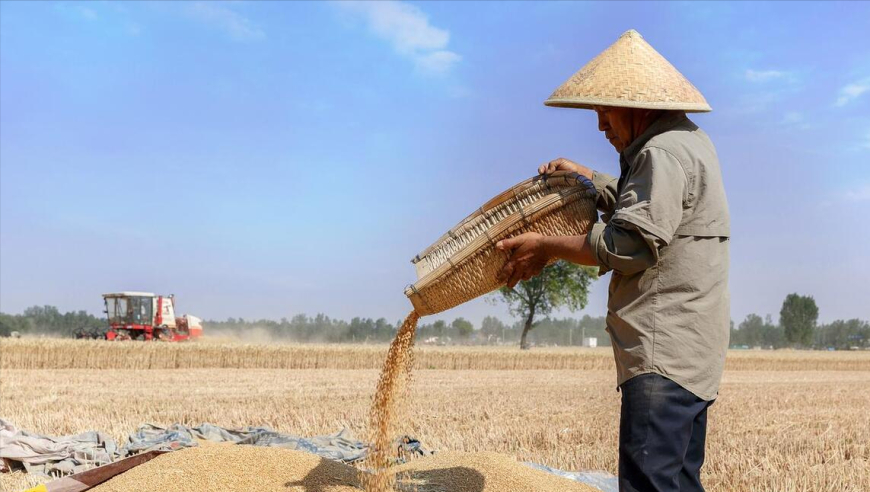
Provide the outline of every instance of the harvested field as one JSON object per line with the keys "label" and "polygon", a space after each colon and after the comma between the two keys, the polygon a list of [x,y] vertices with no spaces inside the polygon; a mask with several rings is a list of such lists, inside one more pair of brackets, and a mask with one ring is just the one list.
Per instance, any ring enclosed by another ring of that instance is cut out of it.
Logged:
{"label": "harvested field", "polygon": [[[3,339],[0,343],[0,369],[182,369],[205,368],[270,369],[381,369],[388,345],[350,345],[246,344],[226,342],[166,343],[111,342],[91,340],[43,339]],[[422,369],[480,370],[492,369],[503,370],[543,369],[614,370],[613,355],[609,346],[594,349],[571,347],[538,348],[523,352],[514,347],[434,347],[420,346],[415,351],[415,368]],[[744,370],[797,371],[805,370],[870,371],[870,352],[775,351],[745,350],[729,352],[726,367],[727,371]]]}
{"label": "harvested field", "polygon": [[[369,408],[378,376],[378,370],[271,370],[267,369],[115,370],[28,370],[4,369],[0,374],[0,415],[24,429],[56,435],[100,429],[121,440],[143,422],[198,424],[206,421],[228,427],[263,424],[284,432],[310,435],[330,433],[346,426],[358,437],[365,436]],[[703,473],[709,491],[781,491],[864,492],[870,489],[870,440],[870,371],[742,371],[726,371],[719,400],[711,407],[707,462]],[[416,371],[410,404],[412,420],[402,430],[419,438],[428,449],[474,452],[490,451],[567,470],[598,469],[615,472],[619,400],[613,371],[547,370],[423,370]],[[0,490],[17,491],[40,480],[18,473],[0,477]],[[837,354],[853,361],[855,354]]]}

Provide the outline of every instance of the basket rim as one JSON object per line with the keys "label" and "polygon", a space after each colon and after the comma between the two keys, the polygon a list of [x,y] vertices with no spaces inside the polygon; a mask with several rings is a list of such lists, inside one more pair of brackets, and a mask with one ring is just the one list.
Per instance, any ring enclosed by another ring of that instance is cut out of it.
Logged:
{"label": "basket rim", "polygon": [[494,247],[499,236],[523,221],[528,222],[530,216],[554,213],[570,203],[584,198],[593,199],[588,193],[589,189],[577,187],[570,188],[566,187],[539,200],[525,211],[515,212],[473,240],[469,244],[449,258],[443,263],[406,288],[404,293],[409,297],[415,295],[456,268],[460,267],[474,256],[481,253],[483,244],[489,243]]}
{"label": "basket rim", "polygon": [[[410,263],[415,264],[439,248],[450,239],[455,238],[465,232],[465,228],[470,222],[509,200],[518,198],[519,194],[526,192],[537,186],[542,186],[544,190],[569,189],[575,187],[583,187],[586,191],[595,189],[591,180],[584,175],[571,171],[556,171],[549,174],[540,174],[527,179],[500,193],[486,202],[476,210],[467,216],[412,259]],[[536,208],[534,203],[529,209],[524,211],[530,213]],[[502,220],[510,220],[510,217]]]}

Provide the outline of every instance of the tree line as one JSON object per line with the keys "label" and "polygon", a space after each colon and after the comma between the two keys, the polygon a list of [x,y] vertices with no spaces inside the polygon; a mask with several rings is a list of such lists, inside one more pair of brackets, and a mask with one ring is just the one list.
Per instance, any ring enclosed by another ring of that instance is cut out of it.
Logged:
{"label": "tree line", "polygon": [[[375,319],[355,317],[348,322],[320,314],[313,317],[300,314],[289,319],[283,318],[277,321],[268,319],[250,320],[232,318],[222,321],[213,320],[204,322],[206,333],[231,333],[244,338],[246,333],[265,334],[276,339],[323,343],[370,343],[389,342],[394,338],[401,320],[391,323],[384,318]],[[494,316],[486,316],[478,326],[460,316],[451,321],[439,320],[418,325],[416,333],[417,343],[441,345],[485,345],[518,344],[524,328],[524,321],[506,323]],[[604,317],[591,317],[587,315],[579,319],[569,318],[559,319],[545,318],[538,321],[528,340],[535,345],[582,345],[582,337],[597,337],[600,343],[610,343],[602,338],[606,337]]]}
{"label": "tree line", "polygon": [[786,297],[781,308],[778,323],[774,324],[772,316],[768,315],[763,318],[756,314],[750,314],[735,328],[732,320],[730,343],[732,348],[753,348],[757,347],[774,349],[788,347],[842,350],[856,348],[870,348],[870,323],[861,319],[837,320],[827,324],[818,325],[818,308],[812,296],[802,296],[794,292]]}
{"label": "tree line", "polygon": [[[818,308],[812,296],[789,294],[784,301],[776,323],[771,316],[749,315],[737,325],[732,322],[730,343],[733,348],[766,348],[773,349],[789,347],[824,349],[870,348],[870,323],[861,319],[838,320],[825,324],[818,324]],[[486,316],[478,327],[461,316],[450,322],[441,320],[421,324],[417,330],[418,343],[445,345],[517,345],[525,333],[528,346],[581,346],[584,338],[596,338],[598,346],[608,346],[610,341],[605,329],[605,318],[586,315],[581,318],[553,318],[548,316],[529,323],[528,315],[519,317],[515,322],[507,323],[494,316]],[[312,316],[300,314],[290,318],[249,320],[238,318],[204,321],[206,334],[234,333],[243,338],[250,333],[264,334],[273,339],[303,342],[334,343],[380,343],[392,340],[401,321],[392,323],[383,318],[376,319],[359,317],[346,321],[319,314]],[[47,335],[71,337],[104,333],[108,322],[81,310],[61,313],[55,306],[30,306],[18,315],[0,313],[0,337],[8,337],[14,332],[24,335]]]}
{"label": "tree line", "polygon": [[[255,333],[279,340],[324,343],[378,343],[392,341],[402,320],[392,323],[383,318],[378,319],[355,317],[348,321],[332,318],[324,314],[312,316],[300,314],[295,316],[278,320],[231,318],[224,320],[207,320],[203,322],[206,334],[236,334],[244,339],[246,334]],[[42,335],[72,337],[105,333],[107,321],[83,311],[60,312],[55,306],[31,306],[19,314],[0,313],[0,336],[7,337],[16,332],[21,335]],[[486,316],[479,327],[460,316],[449,322],[440,320],[420,325],[417,330],[417,343],[481,345],[517,344],[524,330],[524,321],[506,323],[494,316]],[[533,345],[581,345],[583,336],[598,337],[598,344],[607,343],[604,318],[586,316],[579,319],[569,318],[560,319],[544,318],[535,323],[535,329],[528,337]]]}
{"label": "tree line", "polygon": [[47,305],[43,306],[33,306],[25,309],[22,314],[14,315],[0,313],[0,337],[10,337],[14,332],[22,335],[27,334],[48,335],[68,337],[74,336],[78,330],[85,328],[97,330],[101,328],[105,331],[107,324],[106,319],[96,317],[83,310],[62,313],[54,306]]}

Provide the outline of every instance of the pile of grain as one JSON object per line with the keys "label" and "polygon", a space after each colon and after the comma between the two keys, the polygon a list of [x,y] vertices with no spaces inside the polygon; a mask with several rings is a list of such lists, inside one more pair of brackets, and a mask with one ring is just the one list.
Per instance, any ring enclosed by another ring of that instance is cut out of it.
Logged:
{"label": "pile of grain", "polygon": [[323,458],[310,453],[285,449],[238,445],[226,445],[189,448],[164,454],[115,477],[91,490],[95,492],[161,492],[166,491],[189,492],[218,491],[235,492],[267,490],[285,490],[289,492],[359,492],[358,472],[350,466]]}
{"label": "pile of grain", "polygon": [[592,492],[597,490],[589,486],[529,467],[506,455],[488,452],[481,453],[442,452],[426,458],[413,461],[390,469],[391,474],[398,476],[397,489],[403,491],[428,492],[505,492],[509,491],[526,492]]}
{"label": "pile of grain", "polygon": [[[159,456],[94,488],[92,492],[198,492],[207,491],[246,492],[264,490],[284,490],[290,492],[360,492],[363,473],[348,465],[325,459],[309,453],[284,449],[239,445],[226,445],[184,449]],[[588,486],[528,467],[507,456],[491,453],[459,453],[445,452],[388,469],[387,474],[396,479],[396,490],[407,492],[553,492],[594,492]]]}

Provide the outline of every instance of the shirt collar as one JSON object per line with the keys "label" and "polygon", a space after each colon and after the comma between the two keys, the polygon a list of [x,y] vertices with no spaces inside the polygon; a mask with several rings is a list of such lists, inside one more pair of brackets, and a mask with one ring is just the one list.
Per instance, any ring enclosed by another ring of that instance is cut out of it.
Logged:
{"label": "shirt collar", "polygon": [[620,155],[620,161],[624,168],[631,163],[646,143],[652,138],[673,128],[687,119],[685,113],[676,111],[674,112],[669,111],[663,114],[657,119],[638,137],[628,146],[626,147]]}

